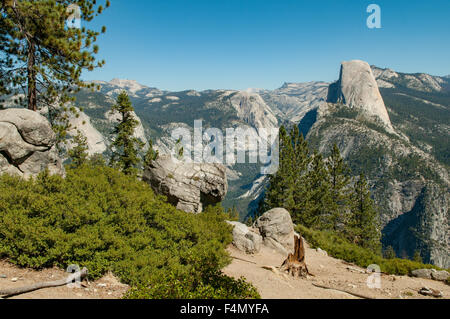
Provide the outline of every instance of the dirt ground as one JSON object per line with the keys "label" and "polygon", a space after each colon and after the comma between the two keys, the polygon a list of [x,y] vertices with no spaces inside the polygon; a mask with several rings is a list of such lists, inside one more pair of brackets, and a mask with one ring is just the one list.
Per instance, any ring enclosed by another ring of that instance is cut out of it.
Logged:
{"label": "dirt ground", "polygon": [[[265,247],[257,254],[253,255],[246,254],[231,246],[227,249],[233,258],[233,262],[224,269],[225,273],[236,278],[243,276],[257,288],[262,298],[269,299],[350,299],[361,298],[351,294],[355,294],[370,298],[395,299],[428,298],[417,293],[423,286],[441,291],[444,298],[450,298],[450,286],[441,282],[404,276],[381,275],[381,288],[368,288],[367,281],[369,274],[361,268],[328,256],[324,253],[308,248],[306,243],[306,262],[310,272],[314,275],[304,279],[293,278],[285,274],[279,272],[277,268],[281,265],[285,257],[270,249]],[[121,283],[112,274],[108,274],[95,282],[83,282],[81,288],[70,288],[66,286],[54,288],[47,288],[13,297],[10,299],[120,299],[129,287]],[[21,287],[37,283],[62,279],[67,277],[67,273],[60,269],[55,268],[38,271],[17,267],[5,261],[0,261],[0,289]],[[316,284],[334,289],[327,289],[314,286]]]}
{"label": "dirt ground", "polygon": [[[369,288],[366,281],[370,275],[362,268],[344,262],[310,248],[306,248],[306,261],[309,271],[314,275],[304,279],[293,278],[278,272],[277,269],[286,257],[281,255],[270,249],[265,247],[257,254],[253,255],[246,254],[230,246],[228,250],[235,260],[223,270],[228,275],[237,278],[243,276],[257,288],[262,298],[267,299],[350,299],[360,298],[346,292],[348,292],[370,298],[381,299],[401,299],[424,298],[434,298],[421,296],[418,292],[423,286],[441,291],[444,298],[450,298],[450,287],[444,283],[432,280],[413,278],[406,276],[395,276],[381,274],[381,288]],[[347,291],[343,292],[336,290],[316,287],[314,284]]]}
{"label": "dirt ground", "polygon": [[[53,288],[47,288],[24,294],[13,297],[9,299],[118,299],[128,290],[128,286],[120,283],[112,274],[107,274],[102,278],[94,282],[90,282],[84,281],[80,288],[71,288],[64,286]],[[41,282],[53,281],[63,279],[67,277],[67,273],[58,268],[46,269],[39,271],[29,269],[19,268],[5,261],[0,261],[0,289],[17,288]]]}

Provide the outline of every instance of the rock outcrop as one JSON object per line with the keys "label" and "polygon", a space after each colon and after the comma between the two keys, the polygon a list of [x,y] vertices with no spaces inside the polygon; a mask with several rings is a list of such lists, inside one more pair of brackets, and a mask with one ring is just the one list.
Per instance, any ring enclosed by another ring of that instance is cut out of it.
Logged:
{"label": "rock outcrop", "polygon": [[393,128],[386,108],[378,87],[376,80],[368,63],[358,60],[342,62],[339,80],[330,85],[328,95],[327,102],[332,103],[340,103],[359,111],[361,116],[364,116],[369,119],[381,122],[389,131],[394,132]]}
{"label": "rock outcrop", "polygon": [[244,224],[234,221],[228,221],[229,224],[233,226],[233,245],[240,250],[248,254],[253,254],[259,252],[263,241],[262,237],[257,230],[248,227]]}
{"label": "rock outcrop", "polygon": [[220,164],[188,163],[182,162],[168,155],[161,155],[147,167],[145,168],[143,180],[150,184],[155,192],[167,196],[168,202],[179,209],[187,212],[198,213],[202,212],[203,207],[221,202],[225,198],[228,188],[225,166]]}
{"label": "rock outcrop", "polygon": [[439,281],[446,281],[450,276],[448,272],[444,270],[438,271],[435,269],[418,269],[411,272],[411,275],[418,278],[431,279]]}
{"label": "rock outcrop", "polygon": [[268,211],[258,218],[255,223],[255,227],[258,228],[260,233],[263,238],[264,245],[272,248],[286,255],[293,252],[294,248],[294,226],[289,212],[283,208],[275,208]]}
{"label": "rock outcrop", "polygon": [[38,113],[25,109],[7,109],[5,110],[0,110],[0,173],[6,173],[18,175],[27,178],[38,174],[45,169],[48,169],[51,174],[65,175],[63,164],[55,149],[55,145],[56,137],[47,119]]}

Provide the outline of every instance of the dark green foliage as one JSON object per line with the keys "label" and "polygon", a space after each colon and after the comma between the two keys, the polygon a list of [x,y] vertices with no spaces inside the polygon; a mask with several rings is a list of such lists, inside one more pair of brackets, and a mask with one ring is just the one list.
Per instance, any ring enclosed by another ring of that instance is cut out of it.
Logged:
{"label": "dark green foliage", "polygon": [[386,259],[371,250],[352,243],[347,240],[342,236],[332,231],[322,231],[312,230],[302,226],[298,225],[296,230],[302,235],[313,248],[320,248],[326,251],[329,255],[342,260],[353,263],[361,267],[367,267],[372,264],[375,264],[380,266],[382,272],[390,274],[401,275],[407,275],[411,273],[411,271],[418,269],[428,269],[432,268],[437,269],[441,268],[429,264],[425,264],[405,259],[394,258],[390,259]]}
{"label": "dark green foliage", "polygon": [[344,161],[336,144],[334,144],[330,155],[327,160],[327,167],[330,178],[330,191],[331,199],[330,203],[331,207],[330,223],[333,228],[336,231],[341,228],[347,223],[351,213],[349,210],[351,198],[350,175],[350,171],[347,165]]}
{"label": "dark green foliage", "polygon": [[149,140],[149,147],[145,155],[144,160],[144,167],[145,167],[149,166],[151,162],[157,159],[159,155],[159,152],[153,148],[153,141],[151,140]]}
{"label": "dark green foliage", "polygon": [[[71,264],[87,267],[91,278],[97,278],[108,271],[113,271],[123,282],[133,285],[157,283],[173,274],[178,278],[194,278],[199,281],[205,273],[219,276],[213,286],[221,296],[228,290],[234,296],[244,290],[242,282],[233,282],[217,272],[230,261],[225,248],[231,241],[231,227],[223,221],[226,215],[220,207],[208,207],[203,214],[194,215],[183,212],[164,202],[164,198],[155,195],[147,184],[111,168],[89,162],[77,169],[67,169],[67,177],[51,176],[45,171],[35,179],[29,180],[4,175],[0,177],[0,256],[18,265],[37,269],[55,266],[65,268]],[[227,284],[227,289],[222,289],[221,283]],[[246,292],[241,297],[251,296]],[[205,288],[210,283],[203,282]]]}
{"label": "dark green foliage", "polygon": [[413,258],[413,261],[422,263],[423,261],[423,259],[421,255],[420,250],[415,250]]}
{"label": "dark green foliage", "polygon": [[144,143],[134,136],[135,129],[138,125],[138,122],[133,114],[134,109],[126,92],[122,91],[118,96],[116,104],[112,107],[112,111],[119,113],[119,118],[114,130],[115,136],[112,145],[113,149],[111,159],[111,165],[119,169],[128,175],[137,175],[137,169],[141,161],[139,157],[139,151],[143,148]]}
{"label": "dark green foliage", "polygon": [[396,258],[396,254],[394,248],[392,246],[388,246],[383,253],[384,258],[388,259],[392,259]]}
{"label": "dark green foliage", "polygon": [[378,252],[380,247],[380,231],[378,225],[378,213],[374,206],[367,183],[363,177],[352,182],[350,170],[342,158],[337,145],[333,145],[330,155],[326,160],[316,151],[311,155],[307,143],[295,125],[289,133],[284,127],[280,127],[280,166],[278,172],[270,177],[264,200],[260,207],[260,214],[274,207],[283,207],[291,213],[294,222],[313,229],[322,230],[332,230],[339,233],[355,243]]}
{"label": "dark green foliage", "polygon": [[355,183],[353,192],[351,198],[351,216],[348,228],[350,235],[354,242],[365,248],[368,248],[375,252],[379,252],[381,247],[380,236],[380,232],[378,222],[378,213],[375,208],[375,205],[371,197],[370,190],[364,175],[362,173]]}
{"label": "dark green foliage", "polygon": [[77,131],[77,135],[73,137],[73,142],[74,146],[68,151],[68,155],[71,162],[71,166],[75,168],[81,166],[86,163],[89,155],[88,154],[88,149],[87,140],[85,136],[79,131]]}
{"label": "dark green foliage", "polygon": [[177,276],[172,273],[164,277],[160,277],[155,283],[142,284],[128,291],[124,298],[129,299],[244,299],[258,299],[260,296],[256,289],[250,284],[246,282],[244,278],[236,279],[226,276],[219,272],[204,273],[197,277],[191,275]]}

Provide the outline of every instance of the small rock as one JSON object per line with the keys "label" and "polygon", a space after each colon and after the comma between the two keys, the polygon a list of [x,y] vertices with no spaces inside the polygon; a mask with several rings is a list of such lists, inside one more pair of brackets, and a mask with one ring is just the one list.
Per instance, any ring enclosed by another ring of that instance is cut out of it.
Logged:
{"label": "small rock", "polygon": [[7,277],[8,276],[3,274],[1,275],[0,276],[1,279],[6,279]]}
{"label": "small rock", "polygon": [[107,285],[103,283],[100,283],[96,286],[101,287],[106,287]]}
{"label": "small rock", "polygon": [[19,279],[15,277],[10,280],[13,282],[17,282],[18,280]]}
{"label": "small rock", "polygon": [[108,292],[108,295],[112,295],[112,292]]}
{"label": "small rock", "polygon": [[321,249],[322,248],[318,248],[315,250],[325,256],[328,256],[327,252]]}
{"label": "small rock", "polygon": [[423,287],[419,290],[419,294],[426,296],[431,296],[436,298],[440,298],[443,297],[442,291],[441,293],[440,291],[430,288],[426,287]]}
{"label": "small rock", "polygon": [[352,284],[348,284],[348,286],[354,289],[358,288],[357,287],[356,285]]}

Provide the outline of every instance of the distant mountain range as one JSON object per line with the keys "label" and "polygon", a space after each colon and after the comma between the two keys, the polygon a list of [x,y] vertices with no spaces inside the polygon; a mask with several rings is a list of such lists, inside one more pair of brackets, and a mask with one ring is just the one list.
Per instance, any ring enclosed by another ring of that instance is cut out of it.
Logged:
{"label": "distant mountain range", "polygon": [[[307,138],[311,146],[319,149],[326,155],[333,142],[337,143],[355,175],[362,171],[369,177],[376,203],[380,206],[385,246],[393,246],[399,255],[412,257],[415,250],[420,250],[425,261],[450,268],[449,246],[449,218],[448,214],[450,151],[449,139],[450,125],[450,78],[434,76],[422,73],[407,74],[371,66],[363,75],[356,69],[349,79],[359,76],[360,80],[350,81],[341,79],[333,84],[324,82],[286,83],[276,90],[253,89],[245,91],[217,90],[171,92],[145,86],[131,80],[115,79],[109,82],[95,81],[101,88],[98,92],[83,91],[77,94],[76,106],[84,108],[82,115],[85,134],[91,137],[91,152],[104,151],[110,142],[111,118],[108,112],[120,91],[126,90],[129,94],[140,122],[139,131],[135,134],[142,139],[152,139],[161,153],[170,153],[174,148],[174,142],[170,137],[171,129],[180,126],[193,129],[194,120],[202,119],[205,127],[226,128],[240,126],[248,127],[256,132],[261,127],[278,127],[282,125],[297,125]],[[237,164],[228,167],[229,190],[224,206],[237,207],[243,219],[254,210],[267,182],[266,178],[260,175],[259,166],[252,164]],[[367,93],[369,97],[356,94],[364,86],[371,88]],[[331,99],[330,92],[338,87],[336,99]]]}

